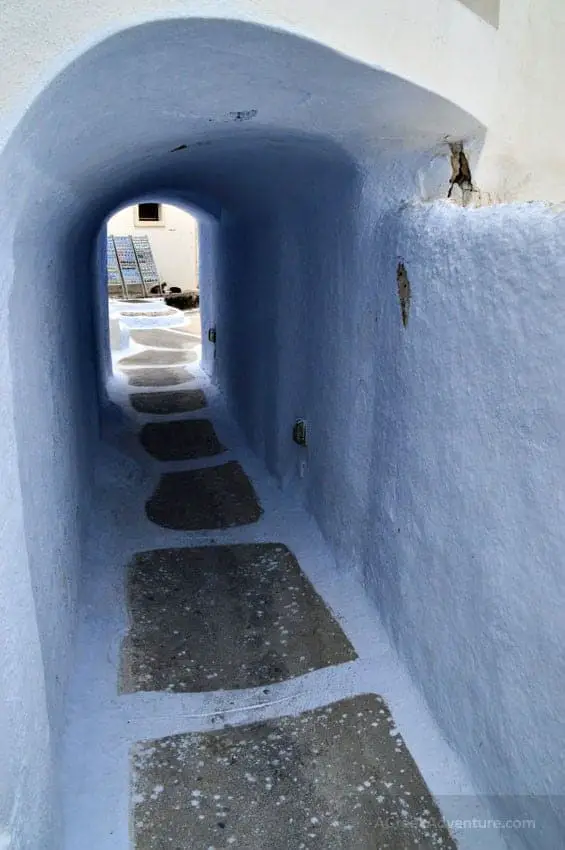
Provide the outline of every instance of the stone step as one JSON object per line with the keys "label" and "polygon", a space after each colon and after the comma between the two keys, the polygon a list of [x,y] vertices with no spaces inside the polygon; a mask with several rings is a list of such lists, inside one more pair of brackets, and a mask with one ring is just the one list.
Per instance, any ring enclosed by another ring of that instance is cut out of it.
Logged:
{"label": "stone step", "polygon": [[146,504],[146,514],[151,521],[165,528],[190,531],[226,528],[256,522],[263,513],[252,484],[239,463],[232,461],[218,466],[186,471],[166,473],[161,476],[157,489]]}
{"label": "stone step", "polygon": [[206,396],[201,389],[194,390],[146,393],[132,393],[129,398],[133,408],[138,412],[150,414],[160,414],[164,415],[196,411],[207,406]]}
{"label": "stone step", "polygon": [[197,352],[190,350],[185,350],[147,349],[121,359],[118,363],[118,367],[122,371],[132,367],[149,365],[158,366],[171,366],[183,363],[188,363],[195,362],[198,358]]}
{"label": "stone step", "polygon": [[130,628],[123,646],[121,692],[150,691],[199,692],[259,687],[287,680],[314,670],[355,660],[357,655],[340,626],[305,576],[293,554],[282,544],[265,543],[156,550],[137,554],[128,570],[127,597]]}
{"label": "stone step", "polygon": [[194,380],[196,376],[185,369],[148,368],[146,369],[136,369],[128,372],[128,384],[132,386],[141,387],[163,387],[177,385],[185,383]]}
{"label": "stone step", "polygon": [[196,459],[220,454],[226,450],[218,439],[213,426],[209,420],[192,420],[148,423],[144,425],[140,433],[140,442],[149,454],[161,461]]}
{"label": "stone step", "polygon": [[131,339],[139,344],[149,346],[156,348],[175,349],[183,349],[192,347],[200,342],[199,337],[193,335],[181,334],[177,331],[172,331],[164,329],[139,329],[131,332]]}
{"label": "stone step", "polygon": [[132,803],[135,850],[154,850],[168,848],[275,850],[456,850],[454,843],[412,757],[395,728],[391,715],[382,697],[367,693],[300,715],[210,732],[182,734],[138,743],[132,751],[133,776]]}

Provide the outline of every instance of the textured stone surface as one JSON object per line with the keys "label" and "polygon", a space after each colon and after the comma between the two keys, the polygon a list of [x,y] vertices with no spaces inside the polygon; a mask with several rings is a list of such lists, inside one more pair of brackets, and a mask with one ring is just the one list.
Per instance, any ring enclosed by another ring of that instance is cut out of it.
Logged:
{"label": "textured stone surface", "polygon": [[122,661],[122,688],[124,692],[165,690],[177,692],[191,692],[254,687],[281,681],[324,667],[353,660],[358,657],[341,628],[303,573],[292,553],[279,543],[158,550],[138,553],[130,566],[128,581],[129,633],[124,642]]}
{"label": "textured stone surface", "polygon": [[133,408],[139,412],[143,413],[163,415],[195,411],[205,407],[207,403],[205,394],[201,389],[183,391],[142,393],[134,393],[129,396]]}
{"label": "textured stone surface", "polygon": [[147,423],[140,432],[140,440],[145,449],[153,456],[162,461],[190,459],[215,455],[225,451],[225,447],[221,444],[210,420],[194,420]]}
{"label": "textured stone surface", "polygon": [[181,331],[198,337],[202,336],[200,312],[199,311],[192,313],[187,313],[185,323],[181,326],[175,327],[174,330]]}
{"label": "textured stone surface", "polygon": [[240,525],[257,521],[262,512],[253,487],[242,468],[237,462],[230,462],[219,466],[189,471],[169,473],[163,475],[155,492],[146,505],[146,513],[150,520],[164,527],[180,530],[193,530],[223,528]]}
{"label": "textured stone surface", "polygon": [[149,387],[153,386],[158,387],[177,385],[190,381],[194,379],[194,375],[183,368],[179,369],[165,368],[150,368],[146,369],[139,369],[133,370],[128,373],[128,383],[132,386]]}
{"label": "textured stone surface", "polygon": [[120,369],[146,365],[174,365],[180,363],[185,363],[197,361],[198,356],[195,351],[187,350],[181,350],[171,351],[160,349],[148,349],[122,359],[118,363]]}
{"label": "textured stone surface", "polygon": [[133,749],[134,794],[133,815],[135,850],[238,848],[248,850],[342,850],[456,850],[442,818],[410,754],[396,730],[390,712],[381,697],[369,694],[341,701],[330,706],[292,717],[201,734],[184,734],[138,744]]}
{"label": "textured stone surface", "polygon": [[196,340],[178,333],[164,329],[139,329],[131,332],[130,335],[132,340],[142,345],[150,346],[155,348],[176,349],[184,349],[189,348],[194,344]]}

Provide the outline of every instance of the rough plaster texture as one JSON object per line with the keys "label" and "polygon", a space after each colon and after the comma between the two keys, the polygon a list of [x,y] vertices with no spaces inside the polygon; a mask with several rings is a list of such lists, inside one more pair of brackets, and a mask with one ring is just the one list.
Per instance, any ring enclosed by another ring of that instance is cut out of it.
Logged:
{"label": "rough plaster texture", "polygon": [[[562,428],[563,312],[559,282],[565,272],[562,248],[565,225],[564,214],[539,205],[503,206],[468,212],[448,203],[406,206],[386,212],[373,205],[380,188],[369,183],[363,188],[358,222],[345,221],[327,202],[300,229],[313,239],[318,225],[327,239],[316,264],[305,272],[301,243],[294,240],[295,266],[280,270],[283,281],[296,280],[296,289],[279,287],[275,315],[270,292],[261,307],[260,283],[265,271],[265,233],[252,257],[238,254],[248,273],[249,301],[229,301],[226,318],[233,312],[257,342],[255,365],[253,350],[232,349],[237,365],[219,350],[218,367],[251,442],[283,481],[292,479],[345,564],[355,566],[452,744],[465,756],[484,792],[503,795],[495,802],[505,817],[535,817],[540,830],[513,836],[514,846],[556,847],[565,826],[564,797],[565,775],[556,742],[562,740],[563,610],[565,588],[559,571],[565,544],[562,519],[564,477]],[[412,299],[409,325],[403,326],[395,275],[400,256],[411,280]],[[298,415],[308,421],[309,448],[297,449],[290,440],[291,424]],[[230,352],[226,320],[219,325],[219,348]],[[263,339],[254,322],[266,314],[272,319]],[[269,358],[259,358],[269,339],[274,339]],[[312,275],[310,286],[300,282],[301,273]],[[245,363],[245,389],[237,376]],[[232,260],[237,257],[235,233]]]}
{"label": "rough plaster texture", "polygon": [[[372,480],[380,483],[367,502],[374,530],[367,535],[361,559],[367,584],[373,585],[390,630],[425,691],[450,740],[466,755],[483,790],[503,796],[496,802],[506,818],[525,812],[540,824],[539,832],[518,835],[516,846],[547,847],[559,845],[565,824],[565,770],[555,745],[563,736],[563,656],[565,587],[560,568],[565,541],[562,519],[565,475],[562,426],[565,409],[560,389],[564,350],[563,296],[559,282],[565,271],[563,244],[565,221],[563,214],[541,206],[501,207],[470,213],[442,205],[410,208],[388,219],[382,235],[380,262],[384,274],[393,268],[396,254],[402,254],[410,271],[414,297],[409,330],[405,335],[392,327],[397,307],[386,295],[378,315],[382,333],[375,353],[386,382],[377,380],[375,394],[368,390],[375,417]],[[525,801],[517,796],[526,792],[537,796]],[[431,687],[431,680],[444,682],[444,688]]]}
{"label": "rough plaster texture", "polygon": [[[241,20],[283,30],[324,44],[352,58],[421,83],[425,87],[444,96],[480,117],[486,113],[485,94],[489,89],[495,42],[490,29],[476,16],[470,17],[457,0],[439,0],[423,3],[418,0],[385,0],[377,5],[369,0],[355,0],[354,6],[331,6],[288,0],[258,4],[251,0],[225,0],[220,4],[211,0],[161,0],[157,6],[152,0],[122,3],[119,9],[109,0],[76,0],[71,17],[62,0],[50,0],[37,8],[25,0],[20,0],[5,10],[0,45],[4,55],[14,56],[15,62],[2,65],[0,108],[15,122],[16,116],[28,107],[33,94],[40,91],[53,76],[84,51],[106,36],[142,22],[179,17],[200,17]],[[475,50],[464,52],[456,35],[463,31]],[[114,84],[130,83],[131,78],[115,75]],[[476,54],[481,56],[482,63],[475,62]],[[190,78],[191,85],[199,78]]]}
{"label": "rough plaster texture", "polygon": [[[107,315],[104,311],[103,224],[115,208],[148,195],[199,211],[203,327],[217,326],[217,345],[204,341],[203,363],[219,382],[252,447],[286,486],[293,484],[333,545],[366,581],[440,724],[487,791],[564,791],[559,739],[561,696],[558,688],[561,584],[552,567],[562,559],[559,423],[563,413],[556,381],[562,358],[558,281],[563,228],[560,217],[533,206],[465,212],[447,206],[401,207],[416,198],[445,194],[449,171],[444,137],[468,138],[476,165],[487,124],[487,151],[496,174],[502,124],[492,124],[501,55],[521,74],[507,102],[518,104],[539,43],[559,43],[561,16],[556,4],[528,30],[524,2],[510,22],[509,3],[503,0],[499,33],[453,0],[349,5],[285,4],[224,3],[209,14],[249,18],[243,21],[178,19],[120,29],[151,16],[176,15],[177,5],[137,3],[134,10],[79,0],[70,17],[63,3],[11,3],[0,30],[4,61],[1,80],[0,231],[2,407],[4,559],[0,599],[7,599],[2,715],[4,757],[0,802],[0,837],[15,850],[57,847],[55,781],[62,698],[71,647],[82,545],[82,517],[87,514],[103,383],[96,378],[94,326],[98,324],[100,379],[109,371]],[[400,254],[413,287],[409,324],[402,327],[395,274]],[[296,416],[309,420],[310,448],[298,449],[289,437]],[[539,134],[520,161],[519,183],[539,145],[549,150],[551,134]],[[565,817],[557,811],[541,844],[543,850],[557,844]],[[550,62],[535,75],[543,91],[555,92]],[[523,109],[511,143],[518,146],[531,114]],[[182,14],[209,12],[207,4],[186,3]],[[252,20],[285,28],[286,33],[255,27]],[[546,178],[535,191],[550,194]],[[532,669],[541,679],[532,694]],[[515,44],[527,44],[526,62]],[[98,288],[86,285],[94,270]]]}
{"label": "rough plaster texture", "polygon": [[[354,5],[336,5],[329,11],[317,2],[302,3],[297,0],[272,0],[259,4],[251,0],[162,0],[157,4],[149,0],[123,1],[118,10],[110,0],[75,0],[72,18],[62,0],[50,0],[39,7],[30,0],[19,0],[3,9],[0,48],[8,59],[0,71],[0,113],[6,117],[0,124],[0,145],[35,98],[60,70],[106,36],[145,22],[194,16],[255,22],[325,44],[351,58],[403,77],[449,99],[479,118],[489,129],[488,143],[479,173],[480,181],[488,195],[514,200],[547,199],[561,201],[565,193],[563,156],[560,143],[564,131],[562,111],[554,108],[560,97],[560,81],[563,75],[563,53],[561,47],[565,31],[565,11],[561,0],[457,0],[384,0],[377,5],[369,0],[355,0]],[[125,73],[118,71],[118,88],[129,84],[134,68]]]}
{"label": "rough plaster texture", "polygon": [[89,297],[81,299],[75,283],[89,274],[89,252],[76,252],[75,245],[88,238],[78,221],[70,221],[60,230],[49,228],[44,209],[55,200],[64,219],[72,208],[72,192],[23,157],[2,175],[1,197],[10,199],[0,210],[1,300],[3,359],[1,437],[4,461],[2,468],[2,577],[0,585],[2,604],[2,674],[0,724],[3,731],[0,791],[0,836],[6,848],[49,847],[58,817],[54,759],[61,730],[63,693],[71,654],[71,638],[74,627],[84,519],[90,507],[90,457],[97,421],[94,367],[96,358]]}

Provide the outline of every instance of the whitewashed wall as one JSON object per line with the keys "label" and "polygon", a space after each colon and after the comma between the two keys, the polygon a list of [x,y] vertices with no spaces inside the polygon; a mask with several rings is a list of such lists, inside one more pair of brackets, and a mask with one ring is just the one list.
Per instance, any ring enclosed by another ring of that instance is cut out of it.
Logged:
{"label": "whitewashed wall", "polygon": [[[562,281],[565,275],[565,216],[542,205],[507,205],[468,211],[445,202],[389,206],[377,174],[361,186],[338,164],[316,174],[310,169],[309,193],[271,223],[233,222],[226,226],[226,257],[236,279],[247,279],[245,293],[226,287],[219,292],[217,376],[252,444],[282,483],[298,492],[339,555],[342,569],[360,574],[400,652],[421,687],[447,739],[468,763],[478,788],[491,799],[496,818],[533,819],[537,828],[507,830],[508,847],[535,850],[558,847],[565,828],[565,771],[561,759],[565,628],[564,607],[565,404],[561,386],[565,365],[565,307]],[[411,286],[411,306],[407,328],[402,324],[396,277],[398,260],[404,260]],[[298,449],[291,441],[291,425],[298,416],[308,421],[309,450]],[[254,227],[253,247],[242,250],[249,227]],[[304,478],[298,478],[300,461],[306,462]]]}
{"label": "whitewashed wall", "polygon": [[[561,325],[562,223],[551,211],[529,205],[470,211],[414,203],[448,192],[447,137],[468,141],[480,188],[514,199],[563,198],[562,112],[558,108],[564,19],[560,0],[502,0],[498,31],[457,0],[360,0],[346,5],[284,0],[274,3],[153,0],[77,2],[19,0],[2,9],[0,87],[0,313],[3,554],[0,587],[4,632],[1,682],[0,845],[13,850],[58,850],[57,758],[97,440],[100,393],[92,323],[96,310],[91,273],[95,240],[106,217],[133,198],[153,195],[207,212],[205,320],[218,326],[217,358],[205,353],[252,445],[286,486],[295,486],[340,555],[343,568],[359,570],[445,734],[467,761],[481,787],[506,795],[498,809],[519,816],[516,790],[534,791],[546,832],[512,837],[523,846],[554,850],[565,827],[565,817],[543,793],[563,790],[561,665],[557,650],[562,634],[560,565],[565,554],[560,517],[563,336]],[[312,439],[305,478],[296,481],[297,454],[290,433],[295,416],[308,417]],[[394,269],[401,254],[414,289],[408,328],[401,327]]]}
{"label": "whitewashed wall", "polygon": [[108,232],[113,235],[142,235],[148,237],[161,282],[166,281],[167,285],[180,287],[183,291],[198,289],[198,248],[197,244],[198,228],[197,220],[184,210],[169,204],[162,204],[162,222],[157,226],[144,227],[136,223],[136,206],[125,207],[108,220]]}

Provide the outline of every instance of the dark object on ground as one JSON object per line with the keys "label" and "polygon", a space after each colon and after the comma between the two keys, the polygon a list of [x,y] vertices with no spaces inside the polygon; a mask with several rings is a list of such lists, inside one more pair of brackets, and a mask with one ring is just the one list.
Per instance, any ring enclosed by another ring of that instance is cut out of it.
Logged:
{"label": "dark object on ground", "polygon": [[167,284],[165,283],[160,283],[162,284],[157,284],[155,285],[149,290],[150,294],[164,294],[166,289],[167,289]]}
{"label": "dark object on ground", "polygon": [[204,408],[206,404],[206,398],[201,389],[169,392],[134,393],[130,395],[130,400],[134,409],[140,412],[164,415],[187,412],[192,412]]}
{"label": "dark object on ground", "polygon": [[212,424],[209,420],[201,419],[188,419],[179,421],[161,422],[150,422],[145,424],[140,433],[140,442],[149,454],[161,461],[180,460],[189,460],[213,456],[221,453],[227,449],[219,441]]}
{"label": "dark object on ground", "polygon": [[172,294],[177,294],[182,292],[181,288],[173,286],[169,288],[169,293]]}
{"label": "dark object on ground", "polygon": [[263,512],[251,483],[239,463],[232,461],[221,465],[163,474],[153,495],[146,504],[146,513],[150,521],[165,528],[188,531],[228,528],[257,522]]}
{"label": "dark object on ground", "polygon": [[199,306],[199,291],[184,291],[186,292],[166,294],[164,300],[167,305],[181,310],[193,309]]}

